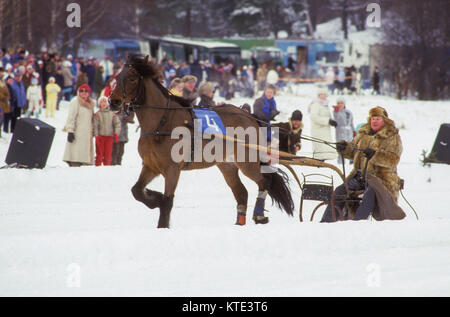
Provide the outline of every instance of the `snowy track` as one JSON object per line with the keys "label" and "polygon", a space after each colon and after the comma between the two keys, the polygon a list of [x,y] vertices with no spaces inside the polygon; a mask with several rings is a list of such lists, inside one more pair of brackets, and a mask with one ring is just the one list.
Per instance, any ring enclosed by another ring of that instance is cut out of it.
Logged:
{"label": "snowy track", "polygon": [[[291,219],[274,207],[270,208],[270,223],[265,226],[256,226],[250,222],[243,228],[235,226],[235,201],[217,168],[183,173],[176,194],[170,230],[156,230],[158,214],[135,201],[129,191],[139,175],[140,162],[136,149],[138,136],[134,126],[130,127],[130,143],[126,145],[123,167],[114,167],[69,169],[61,160],[67,135],[61,132],[67,113],[65,108],[59,111],[56,119],[46,121],[58,129],[46,168],[42,170],[0,170],[0,296],[45,295],[81,296],[85,295],[164,296],[291,296],[314,295],[450,295],[450,199],[449,166],[439,164],[426,169],[418,163],[422,149],[430,150],[439,127],[445,118],[450,118],[450,104],[442,102],[397,101],[384,97],[347,97],[347,105],[354,113],[356,124],[364,121],[370,108],[375,105],[384,106],[401,129],[404,150],[399,169],[400,176],[406,180],[405,195],[417,210],[421,219],[417,221],[406,203],[400,198],[400,203],[407,214],[407,219],[399,222],[369,222],[326,224],[298,222],[298,213]],[[305,127],[304,134],[309,135],[309,117],[306,108],[314,93],[314,89],[306,89],[302,96],[282,95],[277,97],[278,107],[282,110],[281,119],[286,119],[295,108],[300,108],[304,114]],[[249,191],[249,203],[253,204],[256,198],[257,186],[243,176],[244,183]],[[0,140],[0,157],[6,157],[10,135]],[[158,177],[150,187],[162,190],[164,180]],[[300,190],[291,182],[297,209]],[[307,217],[315,204],[308,202],[303,206]],[[312,146],[304,141],[303,154],[307,155]],[[239,99],[232,102],[239,105],[250,100]],[[315,170],[297,168],[299,172]]]}

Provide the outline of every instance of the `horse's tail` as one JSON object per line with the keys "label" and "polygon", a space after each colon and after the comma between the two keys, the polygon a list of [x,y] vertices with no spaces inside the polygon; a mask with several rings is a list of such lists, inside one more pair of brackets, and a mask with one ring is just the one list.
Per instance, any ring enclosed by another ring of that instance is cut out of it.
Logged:
{"label": "horse's tail", "polygon": [[294,208],[294,203],[291,194],[289,186],[289,176],[283,171],[277,168],[277,171],[272,173],[265,173],[263,174],[266,179],[268,183],[268,194],[280,209],[284,210],[288,215],[293,216]]}

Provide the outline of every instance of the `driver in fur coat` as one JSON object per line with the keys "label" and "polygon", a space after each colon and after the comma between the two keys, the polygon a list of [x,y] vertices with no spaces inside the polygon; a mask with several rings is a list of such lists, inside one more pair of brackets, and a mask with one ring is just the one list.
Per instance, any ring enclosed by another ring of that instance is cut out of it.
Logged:
{"label": "driver in fur coat", "polygon": [[[348,189],[353,190],[364,190],[364,194],[360,205],[354,214],[353,220],[366,220],[371,214],[375,220],[399,220],[405,217],[403,210],[397,205],[398,194],[403,182],[397,175],[397,168],[402,151],[402,144],[399,132],[394,123],[389,117],[385,109],[380,106],[370,109],[368,122],[359,129],[358,134],[351,142],[341,141],[337,142],[337,149],[344,157],[354,161],[354,167],[347,179]],[[321,222],[331,222],[335,221],[329,204]],[[335,195],[346,195],[345,185],[336,187]],[[344,201],[338,197],[335,205],[342,209],[344,205]]]}

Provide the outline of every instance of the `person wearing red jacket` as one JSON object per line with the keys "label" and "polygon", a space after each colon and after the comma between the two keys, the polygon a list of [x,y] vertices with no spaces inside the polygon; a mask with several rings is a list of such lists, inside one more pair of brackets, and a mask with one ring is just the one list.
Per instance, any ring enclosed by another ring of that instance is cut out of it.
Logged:
{"label": "person wearing red jacket", "polygon": [[107,166],[111,165],[112,157],[113,143],[118,141],[118,135],[120,134],[121,124],[118,116],[114,112],[110,110],[108,99],[104,96],[99,98],[98,104],[100,109],[94,115],[94,132],[96,148],[95,166],[100,166],[102,165]]}

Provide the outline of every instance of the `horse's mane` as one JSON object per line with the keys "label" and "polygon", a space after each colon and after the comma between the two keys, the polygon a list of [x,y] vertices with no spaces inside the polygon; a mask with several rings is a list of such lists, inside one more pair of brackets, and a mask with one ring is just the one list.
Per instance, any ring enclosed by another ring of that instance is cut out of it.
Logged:
{"label": "horse's mane", "polygon": [[133,67],[144,79],[151,78],[152,80],[162,93],[165,97],[175,101],[184,107],[191,107],[190,101],[172,94],[161,84],[160,80],[163,76],[157,65],[152,62],[149,62],[147,57],[141,54],[136,54],[128,56],[127,64]]}

